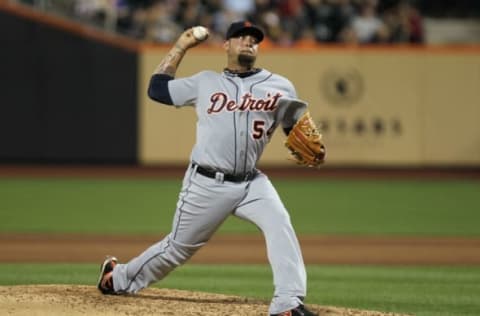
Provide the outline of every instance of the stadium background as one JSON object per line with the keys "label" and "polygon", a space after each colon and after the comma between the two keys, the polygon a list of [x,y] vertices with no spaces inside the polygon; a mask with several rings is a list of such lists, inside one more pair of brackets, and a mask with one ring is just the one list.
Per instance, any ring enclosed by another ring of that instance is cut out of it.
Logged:
{"label": "stadium background", "polygon": [[[318,264],[445,265],[472,267],[470,281],[458,280],[458,289],[479,290],[471,282],[478,280],[479,250],[477,219],[479,206],[477,199],[480,158],[480,128],[477,122],[480,115],[480,48],[476,45],[331,45],[280,47],[272,44],[261,50],[260,65],[285,75],[295,82],[300,96],[309,102],[314,118],[322,127],[329,150],[329,164],[318,170],[296,168],[287,160],[281,134],[277,132],[260,165],[277,181],[296,221],[309,266]],[[96,262],[95,258],[114,248],[128,258],[169,229],[169,214],[158,209],[174,205],[177,186],[194,140],[194,111],[159,106],[146,98],[145,90],[151,71],[169,47],[161,44],[140,41],[72,21],[60,16],[11,2],[0,3],[0,56],[2,72],[0,119],[1,232],[3,284],[46,283],[54,282],[50,274],[40,282],[20,277],[7,277],[11,262],[26,264],[37,262]],[[237,240],[247,240],[247,245],[232,253],[225,249],[194,259],[194,263],[246,262],[249,254],[253,263],[265,263],[261,242],[254,229],[237,222],[227,222],[213,247],[223,244],[228,249]],[[191,51],[177,74],[182,76],[207,68],[221,71],[223,52],[213,43]],[[393,294],[392,302],[380,304],[371,302],[341,301],[342,306],[437,315],[443,306],[434,300],[428,310],[396,302]],[[478,306],[473,299],[460,296],[452,299],[450,308],[469,316]],[[248,250],[255,243],[257,248]]]}

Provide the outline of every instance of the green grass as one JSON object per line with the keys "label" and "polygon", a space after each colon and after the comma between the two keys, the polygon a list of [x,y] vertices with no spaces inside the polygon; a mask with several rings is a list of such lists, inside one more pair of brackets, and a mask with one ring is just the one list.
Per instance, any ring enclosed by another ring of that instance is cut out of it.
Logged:
{"label": "green grass", "polygon": [[[395,180],[390,181],[354,180],[349,181],[321,180],[277,180],[272,180],[290,213],[296,230],[300,234],[352,234],[375,235],[395,234],[412,235],[444,235],[480,236],[480,200],[478,196],[480,181],[417,181]],[[144,234],[169,232],[181,182],[177,180],[35,179],[0,179],[0,232],[117,233]],[[231,217],[219,231],[223,233],[242,233],[257,232],[256,227]]]}
{"label": "green grass", "polygon": [[[413,314],[421,316],[448,316],[452,315],[472,316],[477,315],[480,310],[480,267],[387,267],[365,266],[316,266],[307,266],[309,278],[307,303]],[[173,272],[166,279],[154,285],[160,287],[230,294],[258,298],[269,301],[273,290],[271,272],[269,266],[257,265],[184,265]],[[95,284],[99,266],[87,264],[0,264],[0,285],[37,284]]]}

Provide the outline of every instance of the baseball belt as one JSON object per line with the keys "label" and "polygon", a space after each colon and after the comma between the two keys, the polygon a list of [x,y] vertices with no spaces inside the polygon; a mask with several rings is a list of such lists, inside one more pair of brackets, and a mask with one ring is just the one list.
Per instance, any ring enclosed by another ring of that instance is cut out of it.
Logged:
{"label": "baseball belt", "polygon": [[258,174],[258,172],[255,168],[253,171],[242,174],[228,174],[203,167],[194,163],[192,163],[192,167],[195,168],[196,166],[196,172],[204,176],[214,179],[216,179],[219,173],[223,176],[223,180],[226,181],[238,183],[246,181],[250,181],[254,179]]}

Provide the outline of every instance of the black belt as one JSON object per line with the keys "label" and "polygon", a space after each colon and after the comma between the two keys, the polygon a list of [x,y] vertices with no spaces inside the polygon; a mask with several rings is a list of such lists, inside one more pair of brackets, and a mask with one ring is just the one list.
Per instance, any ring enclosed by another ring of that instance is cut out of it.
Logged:
{"label": "black belt", "polygon": [[217,178],[217,173],[219,173],[223,175],[223,181],[236,182],[236,183],[253,180],[258,174],[258,171],[254,169],[252,172],[247,172],[249,173],[235,175],[231,174],[227,174],[217,171],[205,168],[194,163],[192,163],[192,167],[196,167],[196,172],[204,176],[215,179]]}

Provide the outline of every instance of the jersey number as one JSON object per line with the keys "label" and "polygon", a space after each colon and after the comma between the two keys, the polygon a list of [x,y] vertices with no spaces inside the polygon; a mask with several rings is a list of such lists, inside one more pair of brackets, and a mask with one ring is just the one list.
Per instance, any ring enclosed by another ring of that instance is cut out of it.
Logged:
{"label": "jersey number", "polygon": [[[254,139],[258,139],[262,138],[265,132],[265,124],[266,122],[262,120],[255,120],[254,119],[252,129],[253,127],[252,136]],[[273,125],[266,133],[267,137],[270,137],[273,131]]]}

